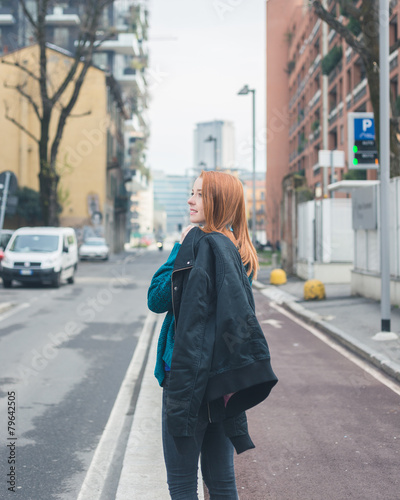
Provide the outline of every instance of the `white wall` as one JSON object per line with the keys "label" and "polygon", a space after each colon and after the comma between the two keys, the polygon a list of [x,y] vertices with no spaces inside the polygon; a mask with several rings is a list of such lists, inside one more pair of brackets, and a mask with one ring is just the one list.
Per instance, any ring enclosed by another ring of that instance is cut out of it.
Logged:
{"label": "white wall", "polygon": [[298,233],[297,274],[304,279],[318,279],[326,283],[349,282],[354,252],[354,236],[352,226],[352,210],[351,199],[333,199],[316,200],[303,203],[298,205]]}

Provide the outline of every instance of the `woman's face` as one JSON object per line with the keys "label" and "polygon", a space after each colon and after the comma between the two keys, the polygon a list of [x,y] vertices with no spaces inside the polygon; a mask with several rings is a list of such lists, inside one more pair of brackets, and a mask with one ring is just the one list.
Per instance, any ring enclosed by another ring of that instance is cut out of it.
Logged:
{"label": "woman's face", "polygon": [[191,196],[188,201],[190,209],[190,222],[196,224],[205,224],[205,219],[203,206],[202,189],[202,178],[198,177],[194,183],[192,191]]}

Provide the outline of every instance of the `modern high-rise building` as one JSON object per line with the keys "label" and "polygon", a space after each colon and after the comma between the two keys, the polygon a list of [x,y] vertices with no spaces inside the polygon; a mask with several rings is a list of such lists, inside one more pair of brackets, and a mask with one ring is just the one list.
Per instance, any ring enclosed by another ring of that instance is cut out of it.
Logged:
{"label": "modern high-rise building", "polygon": [[197,123],[194,132],[194,158],[193,167],[194,171],[224,169],[231,169],[235,167],[235,146],[234,127],[233,123],[228,121],[215,120],[210,122]]}
{"label": "modern high-rise building", "polygon": [[189,212],[188,201],[194,180],[192,176],[167,175],[159,171],[152,171],[154,195],[154,201],[158,211],[163,210],[166,214],[166,229],[168,233],[172,234],[181,232],[183,227],[189,224]]}

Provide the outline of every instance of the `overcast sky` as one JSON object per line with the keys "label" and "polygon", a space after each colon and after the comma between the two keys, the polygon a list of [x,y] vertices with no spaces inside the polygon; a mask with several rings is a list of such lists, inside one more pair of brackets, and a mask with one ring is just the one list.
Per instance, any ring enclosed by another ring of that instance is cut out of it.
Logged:
{"label": "overcast sky", "polygon": [[151,137],[149,142],[148,159],[149,166],[155,170],[163,170],[169,174],[185,174],[185,169],[193,167],[193,131],[197,122],[225,120],[234,122],[236,141],[236,166],[252,170],[252,95],[238,96],[237,92],[246,84],[256,89],[256,117],[257,171],[265,171],[265,14],[266,0],[149,0],[149,69],[147,74],[150,96],[148,115],[150,122]]}

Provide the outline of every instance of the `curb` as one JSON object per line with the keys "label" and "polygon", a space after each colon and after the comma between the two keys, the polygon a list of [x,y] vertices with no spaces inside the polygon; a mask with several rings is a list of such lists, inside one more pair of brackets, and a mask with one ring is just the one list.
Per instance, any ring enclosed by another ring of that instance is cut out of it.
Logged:
{"label": "curb", "polygon": [[158,317],[153,313],[149,313],[146,318],[130,363],[119,391],[107,423],[93,456],[78,496],[77,500],[100,500],[110,497],[118,487],[119,476],[133,416],[135,403],[141,388],[143,373],[146,367],[149,353]]}
{"label": "curb", "polygon": [[353,338],[341,329],[322,320],[318,314],[310,311],[297,302],[298,298],[279,290],[269,289],[263,284],[258,282],[255,287],[266,297],[278,303],[285,309],[312,326],[327,334],[349,350],[380,369],[400,383],[400,370],[398,365],[383,355],[376,352],[367,345]]}

